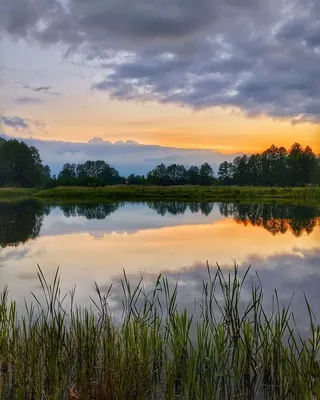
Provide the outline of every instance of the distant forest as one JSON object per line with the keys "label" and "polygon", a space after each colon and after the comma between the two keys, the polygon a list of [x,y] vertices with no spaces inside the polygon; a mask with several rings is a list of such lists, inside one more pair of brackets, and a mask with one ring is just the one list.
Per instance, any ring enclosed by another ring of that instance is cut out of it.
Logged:
{"label": "distant forest", "polygon": [[65,163],[58,176],[52,175],[49,166],[43,164],[38,150],[33,146],[29,147],[22,141],[0,139],[0,186],[4,187],[41,188],[50,188],[58,186],[86,186],[95,187],[118,184],[139,185],[219,185],[268,186],[293,186],[320,185],[320,155],[316,155],[309,146],[304,148],[297,142],[288,150],[283,147],[272,146],[260,154],[245,155],[237,157],[231,162],[226,161],[221,163],[216,177],[211,166],[206,161],[200,166],[193,165],[187,168],[183,165],[173,164],[167,166],[162,163],[145,175],[138,175],[132,174],[127,177],[121,176],[117,170],[104,161],[100,160],[94,161],[89,160],[82,164],[75,164]]}

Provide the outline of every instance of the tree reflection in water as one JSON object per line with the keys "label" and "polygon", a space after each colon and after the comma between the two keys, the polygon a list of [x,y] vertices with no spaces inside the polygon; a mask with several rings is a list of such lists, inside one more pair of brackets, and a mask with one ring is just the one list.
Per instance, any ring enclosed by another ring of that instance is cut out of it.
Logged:
{"label": "tree reflection in water", "polygon": [[50,207],[47,206],[34,200],[28,200],[16,203],[0,203],[0,245],[3,249],[8,246],[17,246],[22,243],[26,242],[30,239],[35,239],[39,234],[45,216],[50,213]]}
{"label": "tree reflection in water", "polygon": [[221,214],[226,217],[232,216],[236,222],[245,225],[251,224],[250,225],[264,228],[274,235],[279,234],[283,234],[289,231],[295,236],[298,237],[305,233],[310,234],[316,226],[320,226],[319,209],[315,207],[311,207],[284,205],[242,204],[220,203],[219,207]]}
{"label": "tree reflection in water", "polygon": [[[264,228],[274,235],[289,232],[298,237],[305,233],[311,234],[316,226],[320,226],[320,208],[286,205],[279,205],[220,203],[218,205],[220,214],[225,217],[233,217],[236,222],[245,226],[250,225]],[[0,244],[2,248],[9,246],[16,246],[38,236],[45,216],[54,208],[34,200],[27,200],[22,202],[12,203],[0,203]],[[75,217],[84,217],[89,220],[101,220],[105,219],[120,208],[124,207],[127,203],[108,203],[96,205],[92,204],[70,205],[63,205],[56,207],[61,209],[66,218]],[[144,204],[161,216],[170,215],[182,215],[188,212],[195,214],[199,213],[209,217],[215,207],[215,203],[197,203],[163,202],[148,202]]]}

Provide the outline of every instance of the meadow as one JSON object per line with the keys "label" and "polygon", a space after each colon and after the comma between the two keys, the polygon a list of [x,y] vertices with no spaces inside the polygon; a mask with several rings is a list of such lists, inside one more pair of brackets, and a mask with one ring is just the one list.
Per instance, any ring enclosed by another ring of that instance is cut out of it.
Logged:
{"label": "meadow", "polygon": [[320,201],[320,186],[308,187],[251,187],[245,186],[241,187],[237,186],[193,186],[189,185],[177,186],[151,186],[115,185],[111,186],[93,188],[83,187],[60,187],[49,189],[34,189],[4,188],[0,189],[0,199],[4,201],[9,200],[19,200],[27,198],[36,198],[40,200],[51,202],[86,201],[99,202],[121,200],[150,200],[154,201],[167,200],[203,202],[217,202],[221,201],[226,202],[262,202],[266,203],[270,202],[314,205],[318,205]]}
{"label": "meadow", "polygon": [[310,318],[307,337],[301,335],[295,325],[295,319],[290,310],[290,305],[281,305],[275,290],[272,313],[264,311],[263,292],[261,284],[251,285],[251,298],[242,304],[241,295],[248,271],[241,278],[237,267],[226,276],[220,268],[212,269],[208,268],[208,278],[203,283],[202,299],[197,319],[185,310],[180,310],[177,303],[178,285],[170,283],[166,277],[159,275],[152,290],[146,290],[142,280],[133,287],[124,272],[122,281],[123,311],[120,321],[115,322],[111,301],[112,285],[103,294],[97,285],[91,300],[91,307],[80,309],[74,302],[75,291],[64,296],[60,291],[60,279],[58,270],[52,283],[48,283],[40,268],[38,274],[44,297],[40,299],[35,297],[33,304],[26,304],[24,314],[17,313],[15,302],[9,302],[7,288],[0,298],[0,398],[5,400],[118,399],[320,399],[320,366],[319,362],[320,332],[307,300],[305,306]]}

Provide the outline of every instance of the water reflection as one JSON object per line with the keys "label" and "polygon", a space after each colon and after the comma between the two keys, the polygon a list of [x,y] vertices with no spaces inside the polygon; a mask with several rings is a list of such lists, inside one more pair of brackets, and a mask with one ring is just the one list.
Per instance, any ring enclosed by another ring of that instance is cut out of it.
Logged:
{"label": "water reflection", "polygon": [[290,230],[294,236],[298,237],[301,236],[304,232],[308,234],[312,233],[314,228],[320,224],[319,211],[316,207],[310,207],[283,205],[243,204],[237,204],[225,203],[219,205],[221,214],[226,217],[231,216],[235,219],[236,222],[245,225],[251,224],[253,226],[263,227],[274,235],[279,234],[283,234]]}
{"label": "water reflection", "polygon": [[[279,294],[280,301],[286,304],[291,304],[291,309],[295,311],[296,323],[301,333],[309,326],[309,316],[304,296],[305,292],[315,315],[320,319],[320,299],[318,295],[320,283],[320,249],[305,250],[301,248],[298,254],[278,254],[267,257],[249,256],[241,265],[238,273],[240,278],[244,276],[249,265],[253,265],[248,274],[242,292],[242,302],[251,300],[251,286],[263,286],[264,303],[266,312],[271,313],[273,306],[273,299],[276,287]],[[172,289],[178,281],[178,291],[177,304],[180,311],[185,309],[196,317],[200,315],[203,291],[203,282],[208,282],[208,271],[207,264],[203,262],[198,262],[190,266],[182,268],[178,271],[174,271],[164,268],[161,274],[166,277]],[[120,315],[123,308],[123,288],[121,282],[123,276],[119,274],[100,286],[102,292],[107,293],[111,282],[113,282],[111,300],[116,315]],[[143,278],[143,286],[146,293],[151,292],[155,285],[158,275],[152,272],[146,272],[142,274],[128,274],[127,278],[133,286],[138,284]],[[226,276],[234,273],[230,265],[220,265],[222,270]],[[212,277],[215,273],[216,265],[210,266]],[[137,309],[142,305],[142,301],[136,304]]]}
{"label": "water reflection", "polygon": [[38,237],[45,216],[50,213],[50,208],[43,205],[43,204],[33,200],[29,200],[17,203],[0,203],[0,245],[3,249],[8,246],[17,246],[22,243],[26,242],[30,239],[34,239]]}
{"label": "water reflection", "polygon": [[[79,303],[87,304],[95,281],[102,285],[111,282],[125,270],[133,280],[142,272],[150,282],[158,273],[164,273],[173,281],[180,272],[181,288],[181,305],[191,308],[200,294],[202,281],[206,276],[205,259],[213,266],[217,262],[227,270],[236,260],[243,269],[251,263],[254,271],[259,271],[267,292],[277,286],[286,302],[293,291],[305,292],[317,303],[316,285],[320,284],[320,226],[319,222],[320,210],[316,208],[292,206],[197,203],[160,202],[136,203],[109,203],[102,205],[47,206],[33,201],[25,201],[20,203],[0,204],[0,290],[8,283],[11,296],[23,305],[25,297],[32,292],[39,293],[36,271],[39,263],[50,280],[59,265],[62,276],[62,291],[66,294],[76,283]],[[300,310],[299,301],[293,305]],[[115,293],[114,302],[120,301]]]}
{"label": "water reflection", "polygon": [[[17,246],[39,236],[44,217],[49,215],[55,209],[62,211],[64,217],[68,218],[83,217],[88,220],[103,220],[109,217],[121,208],[126,206],[126,203],[110,203],[95,205],[91,204],[71,205],[64,205],[52,207],[45,205],[34,200],[30,200],[17,203],[0,203],[0,247]],[[237,223],[246,226],[262,227],[273,235],[282,234],[290,232],[296,237],[306,234],[311,234],[316,226],[320,226],[320,208],[285,205],[243,204],[221,203],[217,205],[221,217],[232,217]],[[197,203],[163,202],[149,202],[147,203],[137,203],[143,207],[147,206],[157,215],[164,216],[182,216],[188,213],[192,215],[200,215],[211,218],[215,205],[214,203]],[[163,227],[159,222],[152,222],[146,215],[142,215],[138,229],[146,229]],[[134,232],[131,222],[132,215],[122,221],[121,228],[123,232]],[[215,221],[218,216],[214,215]]]}
{"label": "water reflection", "polygon": [[192,203],[190,204],[178,202],[166,202],[160,201],[162,202],[148,202],[147,204],[149,208],[155,211],[159,214],[163,216],[168,213],[174,215],[184,214],[189,209],[193,213],[197,213],[201,212],[204,216],[209,216],[213,209],[214,203]]}
{"label": "water reflection", "polygon": [[84,205],[86,204],[78,205],[65,205],[59,206],[63,212],[64,216],[68,218],[72,217],[83,216],[89,220],[95,219],[100,220],[104,219],[119,209],[119,208],[122,203],[106,203],[108,204],[94,205]]}

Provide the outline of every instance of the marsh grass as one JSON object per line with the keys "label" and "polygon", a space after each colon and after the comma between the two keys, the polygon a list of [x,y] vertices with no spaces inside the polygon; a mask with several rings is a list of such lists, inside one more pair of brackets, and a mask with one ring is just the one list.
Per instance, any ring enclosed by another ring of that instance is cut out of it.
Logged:
{"label": "marsh grass", "polygon": [[255,202],[287,204],[319,205],[320,201],[320,186],[308,187],[270,187],[228,186],[194,186],[190,185],[174,186],[156,186],[114,185],[100,188],[74,187],[58,187],[51,189],[22,189],[0,188],[0,198],[4,201],[14,201],[26,198],[35,198],[45,202],[58,203],[56,204],[87,202],[126,201],[189,201],[194,202],[198,201],[209,202]]}
{"label": "marsh grass", "polygon": [[208,269],[208,279],[204,282],[198,319],[185,310],[178,311],[177,295],[179,286],[170,284],[166,277],[159,276],[152,291],[146,290],[142,279],[133,287],[125,273],[121,282],[123,293],[123,313],[120,325],[115,323],[110,304],[112,285],[106,293],[102,293],[96,284],[96,294],[91,298],[92,306],[88,308],[78,308],[74,300],[74,290],[64,297],[60,291],[60,279],[58,270],[51,285],[39,268],[38,275],[45,296],[42,302],[35,295],[33,304],[26,304],[24,316],[17,315],[16,304],[8,301],[8,291],[5,287],[0,300],[0,398],[6,400],[115,399],[320,399],[320,367],[319,363],[320,331],[306,299],[306,310],[310,317],[309,336],[306,340],[299,333],[289,306],[282,306],[275,291],[272,312],[267,314],[263,306],[263,291],[260,283],[256,286],[251,282],[251,299],[244,304],[241,300],[241,293],[248,271],[241,279],[237,267],[227,276],[219,267],[214,270]]}

